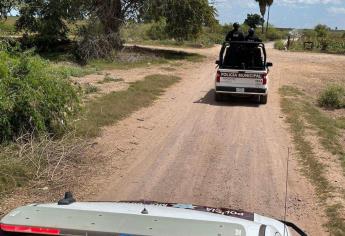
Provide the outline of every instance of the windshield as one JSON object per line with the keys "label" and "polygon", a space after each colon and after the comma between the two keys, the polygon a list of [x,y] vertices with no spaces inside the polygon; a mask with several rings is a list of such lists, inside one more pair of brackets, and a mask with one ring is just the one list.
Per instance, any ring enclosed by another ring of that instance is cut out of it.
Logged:
{"label": "windshield", "polygon": [[[74,206],[81,201],[112,202],[141,200],[215,206],[216,217],[226,216],[236,223],[255,220],[255,213],[267,215],[270,219],[296,222],[313,235],[345,235],[345,0],[0,0],[0,217],[7,215],[14,209],[33,202],[70,204]],[[244,218],[233,217],[233,212],[218,209],[242,209],[253,213]],[[60,216],[52,221],[54,227],[61,224],[64,217]],[[72,191],[74,197],[68,197],[61,199],[66,191]],[[26,217],[21,222],[25,227],[31,216]],[[146,212],[143,206],[135,214]],[[189,211],[185,214],[189,217],[196,211]],[[150,220],[144,229],[152,227]],[[167,209],[158,212],[163,216]],[[197,212],[202,215],[211,212]]]}

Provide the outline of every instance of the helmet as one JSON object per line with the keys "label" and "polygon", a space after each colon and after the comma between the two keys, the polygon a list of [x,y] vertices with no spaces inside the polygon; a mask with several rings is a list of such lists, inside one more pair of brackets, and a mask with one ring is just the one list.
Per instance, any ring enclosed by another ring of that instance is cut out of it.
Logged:
{"label": "helmet", "polygon": [[254,28],[249,28],[248,33],[250,35],[254,35],[255,31]]}
{"label": "helmet", "polygon": [[241,26],[240,25],[238,22],[235,22],[233,25],[234,28],[237,29]]}

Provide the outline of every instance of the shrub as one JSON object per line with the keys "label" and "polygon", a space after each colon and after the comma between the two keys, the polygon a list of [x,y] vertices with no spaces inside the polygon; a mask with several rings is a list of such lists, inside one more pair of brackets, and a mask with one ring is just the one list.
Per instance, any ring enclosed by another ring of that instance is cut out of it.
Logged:
{"label": "shrub", "polygon": [[275,40],[274,47],[274,48],[280,50],[284,50],[285,49],[285,45],[283,40],[277,40],[276,42]]}
{"label": "shrub", "polygon": [[152,24],[150,23],[145,23],[147,24],[142,23],[138,24],[139,23],[128,23],[121,28],[121,36],[124,40],[126,42],[130,43],[137,42],[141,42],[146,40],[150,40],[149,34],[148,33],[150,30],[152,26]]}
{"label": "shrub", "polygon": [[84,93],[87,94],[95,93],[99,91],[99,88],[96,86],[90,84],[86,84],[85,88],[84,89]]}
{"label": "shrub", "polygon": [[38,56],[34,56],[30,52],[22,53],[12,53],[2,50],[0,53],[0,142],[9,141],[15,139],[23,134],[28,133],[41,134],[45,132],[53,134],[61,134],[67,127],[69,119],[79,108],[79,102],[78,89],[74,87],[68,79],[69,74],[60,67],[52,66],[48,61],[44,60]]}
{"label": "shrub", "polygon": [[162,18],[156,22],[153,23],[151,27],[148,31],[147,33],[150,39],[153,40],[162,40],[167,38],[167,35],[165,30],[166,24],[166,20],[163,18]]}
{"label": "shrub", "polygon": [[271,41],[284,38],[284,33],[280,31],[275,28],[271,27],[269,27],[267,32],[265,36],[266,36],[266,40]]}
{"label": "shrub", "polygon": [[319,105],[323,107],[330,108],[345,108],[345,89],[343,86],[339,85],[329,85],[331,86],[327,86],[325,90],[320,93],[318,101]]}

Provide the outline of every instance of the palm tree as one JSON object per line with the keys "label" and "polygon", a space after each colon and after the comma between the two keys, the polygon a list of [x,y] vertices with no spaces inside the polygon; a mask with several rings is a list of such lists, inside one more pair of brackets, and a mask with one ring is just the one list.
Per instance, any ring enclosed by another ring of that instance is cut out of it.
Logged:
{"label": "palm tree", "polygon": [[268,15],[267,20],[266,31],[266,35],[268,30],[269,24],[270,12],[270,8],[273,3],[273,0],[266,0],[268,8]]}
{"label": "palm tree", "polygon": [[[267,7],[268,7],[268,11],[267,26],[266,32],[267,32],[269,20],[270,8],[273,3],[273,0],[254,0],[259,3],[260,11],[261,14],[264,19],[264,15],[265,17]],[[262,33],[264,33],[264,22],[262,25]]]}
{"label": "palm tree", "polygon": [[[259,3],[260,11],[261,14],[263,18],[264,18],[266,11],[267,4],[267,0],[254,0]],[[264,33],[264,21],[262,24],[262,33]]]}

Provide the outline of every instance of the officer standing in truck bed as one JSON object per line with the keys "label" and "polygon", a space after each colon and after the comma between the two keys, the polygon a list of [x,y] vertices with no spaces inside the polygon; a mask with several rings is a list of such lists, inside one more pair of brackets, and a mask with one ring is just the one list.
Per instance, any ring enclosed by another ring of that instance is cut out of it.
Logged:
{"label": "officer standing in truck bed", "polygon": [[237,22],[233,24],[233,28],[235,28],[229,32],[226,36],[225,41],[242,41],[244,40],[244,36],[242,32],[240,31],[240,27],[239,22],[238,24]]}
{"label": "officer standing in truck bed", "polygon": [[251,27],[248,31],[248,35],[245,37],[245,41],[250,42],[262,42],[262,40],[258,38],[255,34],[255,30],[252,28]]}

